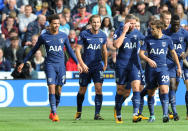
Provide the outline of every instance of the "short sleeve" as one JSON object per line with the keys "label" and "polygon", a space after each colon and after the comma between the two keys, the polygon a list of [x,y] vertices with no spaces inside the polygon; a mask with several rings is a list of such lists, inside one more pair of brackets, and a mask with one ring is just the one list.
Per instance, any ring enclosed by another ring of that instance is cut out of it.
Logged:
{"label": "short sleeve", "polygon": [[168,46],[169,50],[173,50],[174,48],[173,42],[170,38],[168,44]]}
{"label": "short sleeve", "polygon": [[140,50],[142,50],[146,51],[147,47],[147,45],[146,40],[142,40],[141,43],[142,41]]}
{"label": "short sleeve", "polygon": [[83,45],[84,41],[83,33],[82,31],[79,35],[78,39],[78,43],[79,45]]}

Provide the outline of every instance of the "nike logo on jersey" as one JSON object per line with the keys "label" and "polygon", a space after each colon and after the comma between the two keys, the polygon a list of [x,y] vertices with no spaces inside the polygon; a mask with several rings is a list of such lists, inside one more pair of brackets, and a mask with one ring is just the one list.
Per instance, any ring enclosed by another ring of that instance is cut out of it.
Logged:
{"label": "nike logo on jersey", "polygon": [[92,39],[88,39],[86,40],[90,40]]}
{"label": "nike logo on jersey", "polygon": [[46,43],[49,43],[51,41],[46,41]]}
{"label": "nike logo on jersey", "polygon": [[150,45],[154,45],[156,43],[150,43]]}

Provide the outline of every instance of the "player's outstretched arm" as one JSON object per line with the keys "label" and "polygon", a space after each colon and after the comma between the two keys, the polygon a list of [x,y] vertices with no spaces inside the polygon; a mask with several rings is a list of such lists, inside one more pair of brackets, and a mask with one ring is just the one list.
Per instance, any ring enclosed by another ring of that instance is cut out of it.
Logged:
{"label": "player's outstretched arm", "polygon": [[103,70],[105,71],[107,67],[108,61],[108,54],[106,45],[105,43],[102,47],[102,52],[104,64]]}
{"label": "player's outstretched arm", "polygon": [[158,67],[157,66],[156,62],[147,57],[144,53],[146,52],[144,50],[140,50],[139,54],[140,58],[147,62],[150,66],[150,67],[154,68]]}
{"label": "player's outstretched arm", "polygon": [[174,49],[170,51],[173,58],[177,66],[177,75],[180,76],[181,76],[182,70],[181,72],[181,68],[178,57]]}
{"label": "player's outstretched arm", "polygon": [[79,62],[82,69],[82,71],[87,73],[89,68],[87,66],[82,59],[80,51],[81,51],[82,47],[82,45],[77,44],[75,51],[78,61]]}
{"label": "player's outstretched arm", "polygon": [[128,23],[125,24],[123,28],[123,32],[121,33],[120,37],[116,39],[117,35],[115,33],[114,38],[115,39],[117,40],[114,40],[114,42],[113,46],[116,48],[120,48],[121,44],[122,45],[126,34],[129,29],[130,25],[131,25],[129,21]]}

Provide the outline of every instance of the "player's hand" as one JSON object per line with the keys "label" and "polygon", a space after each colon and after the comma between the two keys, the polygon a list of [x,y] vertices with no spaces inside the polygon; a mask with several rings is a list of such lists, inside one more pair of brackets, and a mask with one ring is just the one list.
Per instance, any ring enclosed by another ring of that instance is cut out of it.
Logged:
{"label": "player's hand", "polygon": [[88,73],[89,68],[88,67],[86,64],[82,64],[82,66],[83,72]]}
{"label": "player's hand", "polygon": [[123,28],[123,32],[126,33],[129,29],[130,25],[131,26],[130,22],[129,22],[125,24]]}
{"label": "player's hand", "polygon": [[81,73],[83,72],[81,71],[83,71],[81,66],[80,65],[79,63],[77,66],[78,71]]}
{"label": "player's hand", "polygon": [[149,58],[148,63],[150,66],[150,67],[154,68],[158,67],[157,66],[156,62],[150,59]]}
{"label": "player's hand", "polygon": [[186,56],[185,52],[182,52],[180,56],[183,60],[184,58],[185,60]]}
{"label": "player's hand", "polygon": [[107,65],[104,65],[103,67],[103,71],[105,71],[107,69]]}
{"label": "player's hand", "polygon": [[182,70],[178,68],[177,71],[177,76],[180,77],[182,73]]}
{"label": "player's hand", "polygon": [[21,73],[23,66],[24,68],[24,63],[21,63],[18,67],[18,69],[17,69],[19,73]]}

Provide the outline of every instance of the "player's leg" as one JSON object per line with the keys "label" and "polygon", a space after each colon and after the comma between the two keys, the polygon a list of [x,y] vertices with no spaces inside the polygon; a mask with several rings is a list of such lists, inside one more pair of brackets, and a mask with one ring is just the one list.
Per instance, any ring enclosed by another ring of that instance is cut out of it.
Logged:
{"label": "player's leg", "polygon": [[149,122],[154,122],[155,121],[154,108],[155,99],[154,98],[155,93],[155,89],[153,89],[151,85],[149,85],[150,87],[149,86],[147,90],[148,94],[148,108],[150,113],[150,117],[148,121]]}
{"label": "player's leg", "polygon": [[55,93],[56,81],[56,77],[57,75],[55,69],[56,67],[52,64],[49,63],[45,65],[46,69],[45,70],[45,75],[46,73],[48,87],[49,93],[49,101],[51,109],[51,113],[50,113],[49,117],[52,121],[54,118],[55,115],[56,117],[56,102]]}
{"label": "player's leg", "polygon": [[100,113],[102,105],[103,98],[102,93],[102,83],[95,83],[95,113],[94,120],[104,120],[100,115]]}
{"label": "player's leg", "polygon": [[140,67],[136,65],[132,64],[131,67],[130,76],[129,80],[130,80],[133,93],[132,101],[133,105],[133,122],[137,122],[141,120],[140,116],[139,118],[138,116],[138,112],[140,104],[140,90],[141,78],[141,74]]}
{"label": "player's leg", "polygon": [[60,102],[61,95],[62,87],[61,85],[56,85],[55,89],[55,93],[56,103],[56,108],[57,108]]}
{"label": "player's leg", "polygon": [[91,69],[91,77],[93,80],[95,87],[95,111],[94,120],[105,120],[100,116],[100,112],[102,105],[103,98],[102,91],[102,84],[104,80],[104,76],[103,73],[104,73],[102,64],[98,65],[98,67],[94,69]]}
{"label": "player's leg", "polygon": [[88,83],[90,83],[91,79],[89,73],[88,74],[84,73],[80,74],[80,77],[79,82],[80,86],[77,96],[77,111],[75,116],[75,120],[80,120],[81,118],[82,109],[82,105],[84,100],[86,91],[87,89]]}
{"label": "player's leg", "polygon": [[116,85],[117,85],[116,89],[115,102],[114,113],[114,117],[116,121],[116,123],[123,123],[122,119],[121,118],[121,108],[123,103],[125,99],[124,94],[125,96],[124,92],[125,94],[125,86],[126,72],[125,74],[126,70],[127,69],[121,68],[117,68],[115,69],[116,73],[115,72],[116,76]]}
{"label": "player's leg", "polygon": [[[138,112],[139,117],[141,117],[142,118],[142,120],[147,120],[150,118],[144,116],[144,117],[142,113],[143,112],[143,107],[144,107],[144,96],[146,96],[147,95],[147,88],[144,88],[144,85],[142,84],[140,85],[140,106],[139,106],[139,112]],[[142,82],[141,82],[142,83]]]}
{"label": "player's leg", "polygon": [[168,87],[169,89],[168,85],[160,85],[159,88],[160,88],[161,96],[161,100],[163,111],[163,121],[164,123],[169,122],[168,111],[169,98],[168,95]]}
{"label": "player's leg", "polygon": [[140,80],[135,80],[131,82],[131,86],[133,91],[133,95],[132,99],[133,105],[133,122],[137,122],[141,120],[140,116],[139,118],[138,116],[138,112],[140,104]]}
{"label": "player's leg", "polygon": [[179,82],[176,81],[176,78],[170,78],[169,94],[169,102],[170,102],[173,113],[173,117],[175,121],[178,121],[179,119],[179,117],[176,110],[176,93],[177,87]]}

